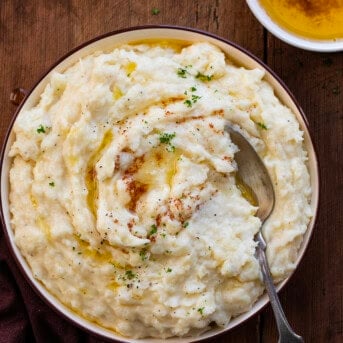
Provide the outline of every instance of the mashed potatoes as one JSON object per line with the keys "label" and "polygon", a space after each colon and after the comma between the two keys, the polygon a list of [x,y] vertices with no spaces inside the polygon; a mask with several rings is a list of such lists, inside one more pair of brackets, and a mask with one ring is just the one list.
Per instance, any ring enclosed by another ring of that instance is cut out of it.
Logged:
{"label": "mashed potatoes", "polygon": [[253,239],[261,224],[255,214],[257,209],[236,181],[235,146],[223,127],[229,121],[249,139],[267,166],[275,187],[276,205],[273,214],[263,228],[268,247],[268,257],[274,280],[282,280],[293,270],[297,252],[311,215],[309,200],[311,191],[302,134],[294,114],[275,97],[272,89],[263,79],[263,69],[247,70],[231,63],[219,49],[205,42],[181,47],[153,44],[125,45],[106,53],[99,52],[83,59],[62,73],[54,72],[36,107],[20,113],[14,127],[16,138],[10,152],[13,162],[10,174],[10,206],[16,243],[29,264],[35,277],[62,302],[86,318],[128,337],[166,337],[198,334],[214,323],[223,327],[235,316],[250,309],[263,291],[258,263],[254,256],[256,244]]}

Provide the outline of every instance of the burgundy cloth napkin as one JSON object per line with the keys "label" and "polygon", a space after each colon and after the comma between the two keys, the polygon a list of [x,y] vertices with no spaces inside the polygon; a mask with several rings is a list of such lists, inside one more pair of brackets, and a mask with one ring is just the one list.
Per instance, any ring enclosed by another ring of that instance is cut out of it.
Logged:
{"label": "burgundy cloth napkin", "polygon": [[40,299],[22,275],[13,258],[5,241],[4,234],[1,228],[0,233],[0,343],[25,343],[29,342],[46,343],[64,342],[71,343],[100,343],[102,341],[84,332],[64,319]]}

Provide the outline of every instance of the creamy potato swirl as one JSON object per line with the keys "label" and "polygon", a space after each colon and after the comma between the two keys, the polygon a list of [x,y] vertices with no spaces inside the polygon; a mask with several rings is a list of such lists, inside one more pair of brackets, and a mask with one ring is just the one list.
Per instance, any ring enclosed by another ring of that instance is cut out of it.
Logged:
{"label": "creamy potato swirl", "polygon": [[10,206],[16,243],[29,264],[35,277],[62,302],[84,317],[128,337],[161,337],[195,335],[210,328],[213,323],[223,327],[235,316],[250,309],[263,291],[258,263],[254,256],[256,243],[253,238],[261,223],[255,215],[257,208],[244,186],[237,182],[235,156],[237,149],[223,127],[228,121],[245,135],[265,162],[273,181],[276,195],[276,206],[273,214],[263,229],[268,245],[268,258],[275,281],[282,280],[293,270],[298,248],[311,216],[309,201],[311,191],[302,134],[294,114],[279,102],[272,89],[263,79],[264,70],[249,70],[235,65],[216,47],[207,43],[182,44],[162,43],[124,45],[107,52],[99,52],[84,58],[62,73],[53,72],[37,106],[20,113],[14,127],[16,138],[10,152],[13,162],[10,174]]}

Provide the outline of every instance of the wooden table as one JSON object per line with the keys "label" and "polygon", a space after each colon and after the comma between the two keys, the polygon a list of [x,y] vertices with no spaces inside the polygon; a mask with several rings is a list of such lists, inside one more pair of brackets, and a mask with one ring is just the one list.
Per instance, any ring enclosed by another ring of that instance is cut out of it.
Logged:
{"label": "wooden table", "polygon": [[[131,26],[149,24],[174,24],[202,29],[220,35],[241,45],[263,60],[284,80],[296,97],[307,115],[320,162],[321,180],[321,193],[320,212],[312,240],[304,259],[292,279],[281,293],[280,298],[290,322],[298,333],[302,334],[307,342],[342,342],[342,232],[343,228],[342,187],[342,153],[343,53],[326,54],[303,51],[285,44],[268,33],[253,17],[244,1],[196,0],[175,1],[169,0],[128,1],[54,0],[24,1],[1,0],[0,5],[0,62],[0,77],[1,83],[0,102],[2,107],[1,124],[1,138],[3,138],[15,109],[9,102],[10,90],[19,86],[29,89],[49,66],[72,48],[87,40],[106,32]],[[277,334],[270,306],[242,325],[216,340],[216,342],[277,342]],[[158,8],[160,13],[153,16],[151,8]]]}

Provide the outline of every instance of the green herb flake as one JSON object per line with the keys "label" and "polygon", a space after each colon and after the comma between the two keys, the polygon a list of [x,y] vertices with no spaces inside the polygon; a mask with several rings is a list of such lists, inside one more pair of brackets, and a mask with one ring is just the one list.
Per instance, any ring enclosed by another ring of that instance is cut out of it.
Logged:
{"label": "green herb flake", "polygon": [[198,89],[194,86],[192,88],[191,86],[191,91],[194,92]]}
{"label": "green herb flake", "polygon": [[52,181],[53,182],[49,182],[49,186],[54,187],[55,185],[56,184]]}
{"label": "green herb flake", "polygon": [[147,258],[147,251],[146,249],[142,249],[139,254],[142,260],[143,261],[147,260],[148,256]]}
{"label": "green herb flake", "polygon": [[131,271],[132,270],[127,270],[125,273],[126,277],[130,280],[131,280],[136,277],[136,274]]}
{"label": "green herb flake", "polygon": [[41,124],[37,129],[37,133],[46,133],[46,131],[43,125]]}
{"label": "green herb flake", "polygon": [[157,8],[152,8],[151,12],[153,16],[154,15],[158,15],[160,12],[161,11]]}
{"label": "green herb flake", "polygon": [[184,103],[187,107],[191,108],[189,107],[192,107],[192,103],[191,100],[188,99],[184,101]]}
{"label": "green herb flake", "polygon": [[264,130],[268,130],[267,126],[263,123],[262,122],[258,122],[257,124],[260,128]]}
{"label": "green herb flake", "polygon": [[193,93],[192,98],[193,103],[196,103],[201,97],[202,96],[194,95]]}
{"label": "green herb flake", "polygon": [[199,72],[198,72],[196,76],[196,78],[204,82],[207,82],[212,80],[213,76],[214,75],[205,75]]}
{"label": "green herb flake", "polygon": [[178,68],[177,73],[178,76],[182,78],[186,78],[187,77],[187,73],[188,73],[186,69],[180,68]]}
{"label": "green herb flake", "polygon": [[171,141],[176,135],[175,131],[174,133],[161,133],[159,138],[160,142],[165,144],[169,144]]}
{"label": "green herb flake", "polygon": [[182,226],[183,228],[187,228],[189,224],[189,222],[184,222]]}
{"label": "green herb flake", "polygon": [[166,150],[169,152],[175,152],[175,148],[176,150],[175,146],[174,146],[170,144],[166,147]]}
{"label": "green herb flake", "polygon": [[172,269],[168,267],[166,270],[167,274],[168,273],[172,272]]}
{"label": "green herb flake", "polygon": [[148,237],[149,237],[157,233],[157,227],[154,223],[152,226],[151,224],[151,229],[149,233],[148,232]]}
{"label": "green herb flake", "polygon": [[200,308],[198,308],[197,311],[202,315],[203,315],[204,307]]}
{"label": "green herb flake", "polygon": [[78,252],[78,255],[81,255],[82,253],[83,252]]}

